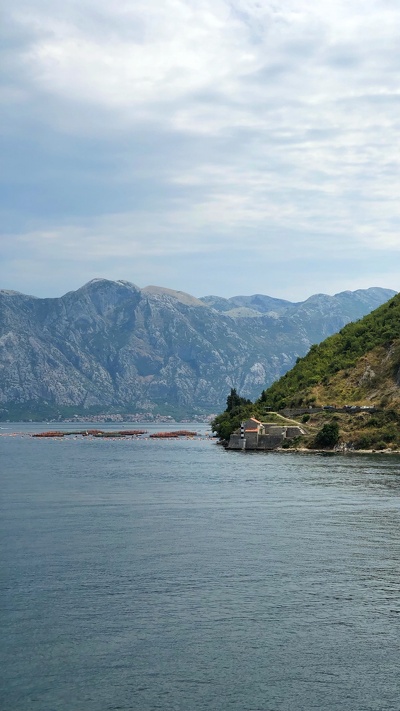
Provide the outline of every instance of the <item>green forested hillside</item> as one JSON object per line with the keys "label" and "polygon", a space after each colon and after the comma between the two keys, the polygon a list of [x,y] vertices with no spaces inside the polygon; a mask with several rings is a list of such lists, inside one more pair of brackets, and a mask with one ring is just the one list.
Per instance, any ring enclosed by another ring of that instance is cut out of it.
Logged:
{"label": "green forested hillside", "polygon": [[[330,396],[335,394],[336,404],[358,403],[371,397],[374,388],[379,391],[379,370],[386,380],[392,378],[395,387],[400,364],[400,295],[395,295],[391,300],[357,322],[348,324],[336,334],[328,338],[320,344],[312,346],[306,357],[298,359],[296,365],[261,395],[260,401],[276,410],[288,407],[315,405],[327,405]],[[393,399],[397,400],[398,394],[394,386]],[[354,373],[358,373],[359,377],[354,379]],[[374,399],[379,397],[378,391]],[[373,374],[366,377],[366,373]],[[342,388],[338,385],[342,381]],[[373,363],[374,369],[369,361]]]}
{"label": "green forested hillside", "polygon": [[[269,420],[271,411],[280,411],[286,408],[307,408],[307,413],[301,416],[303,423],[307,422],[310,435],[307,446],[313,441],[314,446],[318,445],[318,428],[335,422],[340,431],[337,437],[338,441],[353,443],[355,448],[375,447],[381,449],[388,445],[397,447],[400,443],[400,294],[361,320],[347,325],[338,333],[328,338],[319,345],[313,345],[306,356],[298,359],[296,365],[262,394],[253,404],[237,398],[234,402],[228,398],[227,409],[213,421],[214,430],[225,440],[243,418],[254,416],[261,420]],[[350,406],[358,406],[357,415],[351,414]],[[346,404],[350,409],[340,411]],[[328,408],[321,411],[317,408]]]}

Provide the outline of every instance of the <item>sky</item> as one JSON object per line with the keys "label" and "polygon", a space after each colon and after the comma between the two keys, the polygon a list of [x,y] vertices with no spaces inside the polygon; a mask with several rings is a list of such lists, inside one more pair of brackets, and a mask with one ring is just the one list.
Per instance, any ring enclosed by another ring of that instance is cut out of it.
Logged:
{"label": "sky", "polygon": [[1,23],[1,184],[0,287],[44,297],[59,296],[97,277],[128,280],[141,287],[154,284],[200,296],[260,293],[296,301],[315,294],[378,286],[400,290],[400,5],[394,0],[218,0],[120,0],[115,5],[108,0],[4,0]]}

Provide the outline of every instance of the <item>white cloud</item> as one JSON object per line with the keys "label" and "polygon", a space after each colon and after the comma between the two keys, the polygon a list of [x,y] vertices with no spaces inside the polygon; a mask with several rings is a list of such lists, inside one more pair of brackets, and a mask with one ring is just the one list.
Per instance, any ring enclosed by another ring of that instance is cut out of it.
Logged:
{"label": "white cloud", "polygon": [[[113,7],[107,0],[69,0],[56,6],[49,0],[14,0],[8,11],[8,43],[5,52],[8,77],[1,95],[9,117],[2,130],[24,145],[43,147],[43,160],[27,157],[16,175],[13,195],[22,195],[14,211],[21,235],[12,238],[13,253],[29,249],[34,260],[94,262],[99,272],[109,259],[155,259],[222,253],[228,249],[238,254],[250,238],[253,251],[278,262],[283,251],[294,260],[318,254],[321,260],[355,255],[362,249],[374,261],[377,253],[397,255],[399,247],[400,152],[398,110],[400,102],[399,61],[400,8],[385,0],[321,0],[291,0],[278,4],[273,0],[122,0]],[[112,159],[89,169],[83,193],[81,183],[85,162],[99,153],[108,151]],[[146,148],[140,147],[140,135],[147,130]],[[139,192],[145,202],[151,195],[151,206],[140,205]],[[8,215],[12,209],[10,199],[3,208]],[[124,196],[117,201],[118,184]]]}
{"label": "white cloud", "polygon": [[[367,13],[365,3],[321,2],[288,2],[278,11],[274,3],[219,0],[165,0],[153,3],[136,0],[111,6],[109,2],[86,0],[79,4],[70,1],[50,12],[47,4],[33,3],[16,7],[12,12],[16,22],[32,33],[32,41],[25,53],[26,67],[39,87],[62,98],[120,110],[144,107],[151,113],[152,105],[185,97],[199,91],[210,90],[241,103],[240,91],[244,92],[243,101],[253,98],[245,83],[258,71],[280,67],[283,71],[279,79],[267,86],[262,82],[253,86],[255,98],[263,91],[286,100],[288,90],[314,104],[336,96],[349,95],[360,88],[357,64],[361,63],[368,73],[363,79],[372,86],[378,72],[377,86],[381,87],[382,72],[394,64],[392,50],[397,38],[394,29],[400,10],[383,11],[381,2],[369,3]],[[351,73],[342,71],[354,58],[355,62]],[[384,84],[391,85],[389,75]]]}

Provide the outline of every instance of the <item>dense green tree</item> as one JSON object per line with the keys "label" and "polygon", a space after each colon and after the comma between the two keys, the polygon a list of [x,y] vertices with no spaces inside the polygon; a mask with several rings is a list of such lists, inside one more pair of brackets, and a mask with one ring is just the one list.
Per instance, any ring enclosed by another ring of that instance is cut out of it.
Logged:
{"label": "dense green tree", "polygon": [[236,407],[240,406],[241,402],[241,398],[238,394],[235,388],[231,388],[230,394],[228,395],[227,400],[226,411],[228,412],[232,412]]}
{"label": "dense green tree", "polygon": [[333,447],[338,443],[340,434],[339,433],[339,427],[337,422],[333,421],[334,422],[326,423],[316,435],[314,442],[314,446],[317,448],[329,448]]}
{"label": "dense green tree", "polygon": [[226,410],[215,418],[211,424],[212,429],[218,436],[222,440],[229,440],[230,435],[240,426],[241,421],[249,417],[254,406],[251,400],[239,396],[236,389],[232,388],[228,397]]}

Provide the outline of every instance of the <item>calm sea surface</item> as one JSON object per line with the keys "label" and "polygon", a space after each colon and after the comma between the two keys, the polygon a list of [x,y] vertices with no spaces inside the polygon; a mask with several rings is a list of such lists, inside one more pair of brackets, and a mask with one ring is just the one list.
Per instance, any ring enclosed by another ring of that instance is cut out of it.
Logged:
{"label": "calm sea surface", "polygon": [[[400,711],[400,460],[397,456],[367,455],[333,456],[228,452],[204,436],[194,441],[67,439],[32,439],[27,433],[47,426],[4,425],[0,432],[1,510],[1,711],[311,711]],[[205,426],[191,427],[205,433]]]}

